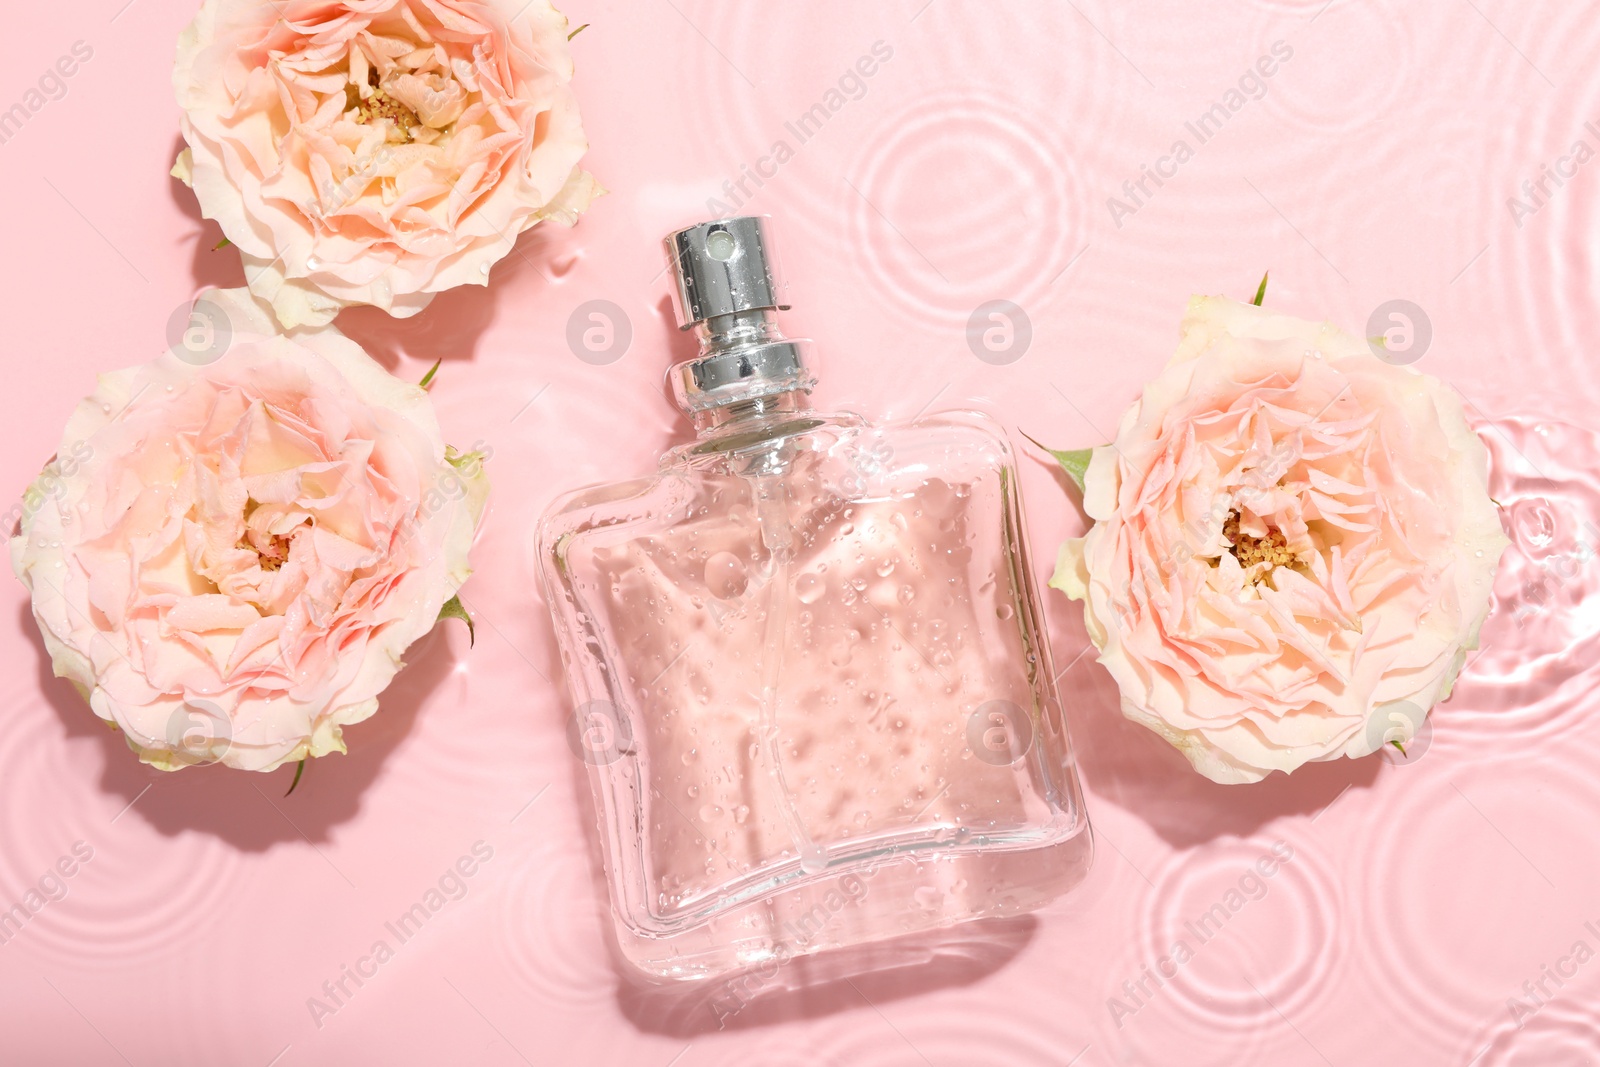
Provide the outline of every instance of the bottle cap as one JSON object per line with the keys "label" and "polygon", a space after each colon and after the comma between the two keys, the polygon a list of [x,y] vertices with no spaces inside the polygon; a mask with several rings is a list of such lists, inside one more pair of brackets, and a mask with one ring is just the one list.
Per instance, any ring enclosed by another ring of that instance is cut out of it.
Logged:
{"label": "bottle cap", "polygon": [[777,266],[764,218],[757,216],[744,216],[704,222],[672,233],[663,240],[674,277],[675,308],[681,330],[715,317],[762,309],[788,310],[787,288]]}

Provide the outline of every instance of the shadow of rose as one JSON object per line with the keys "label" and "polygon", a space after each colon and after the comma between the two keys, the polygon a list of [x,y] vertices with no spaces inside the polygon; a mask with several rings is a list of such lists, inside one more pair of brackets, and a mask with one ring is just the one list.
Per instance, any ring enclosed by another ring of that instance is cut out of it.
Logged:
{"label": "shadow of rose", "polygon": [[449,640],[422,638],[417,653],[380,698],[380,710],[366,721],[344,728],[349,755],[331,755],[310,762],[292,796],[285,797],[297,766],[291,763],[266,774],[233,770],[219,765],[201,765],[174,772],[159,771],[140,762],[122,735],[98,718],[67,680],[56,678],[27,603],[22,604],[19,624],[37,652],[39,690],[60,720],[68,738],[92,738],[103,750],[101,790],[120,799],[118,805],[168,837],[191,831],[210,834],[245,852],[260,852],[282,843],[329,841],[332,829],[359,813],[364,792],[377,777],[384,763],[410,730],[425,699],[452,671],[456,660]]}
{"label": "shadow of rose", "polygon": [[1063,672],[1059,684],[1086,789],[1090,792],[1090,816],[1093,821],[1095,803],[1108,801],[1146,821],[1156,833],[1175,848],[1190,847],[1224,836],[1248,837],[1277,818],[1300,815],[1315,816],[1350,787],[1371,787],[1380,773],[1382,761],[1374,757],[1306,764],[1291,775],[1274,772],[1259,784],[1221,785],[1201,776],[1177,750],[1152,731],[1123,717],[1118,689],[1110,674],[1098,664],[1083,624],[1081,605],[1055,590],[1046,590],[1047,614],[1056,654],[1056,669]]}

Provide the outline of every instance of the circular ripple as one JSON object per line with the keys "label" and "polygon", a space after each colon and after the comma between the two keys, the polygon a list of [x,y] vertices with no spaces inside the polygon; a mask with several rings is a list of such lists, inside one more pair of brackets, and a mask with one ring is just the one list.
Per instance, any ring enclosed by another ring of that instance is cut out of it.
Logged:
{"label": "circular ripple", "polygon": [[1535,743],[1564,728],[1592,688],[1600,620],[1600,434],[1549,419],[1506,418],[1478,427],[1491,461],[1490,495],[1501,504],[1502,523],[1513,543],[1504,552],[1495,579],[1491,613],[1481,633],[1480,651],[1472,656],[1449,703],[1440,710],[1452,721],[1467,725],[1480,740],[1491,735],[1497,743],[1478,746],[1486,758],[1502,758],[1506,739]]}
{"label": "circular ripple", "polygon": [[609,960],[616,950],[608,942],[614,935],[602,926],[605,904],[596,898],[606,890],[594,882],[590,861],[581,848],[583,842],[546,839],[517,860],[501,898],[496,945],[518,977],[546,1001],[573,1006],[593,1006],[611,998],[618,980]]}
{"label": "circular ripple", "polygon": [[[1364,891],[1356,909],[1364,966],[1373,969],[1369,980],[1420,1035],[1452,1046],[1481,1024],[1485,1005],[1500,1005],[1529,978],[1537,978],[1538,962],[1563,954],[1583,932],[1583,920],[1593,907],[1581,888],[1593,881],[1582,865],[1600,849],[1600,825],[1552,819],[1555,812],[1591,812],[1600,806],[1600,789],[1589,770],[1595,753],[1573,747],[1519,765],[1503,759],[1468,770],[1426,761],[1404,777],[1404,787],[1367,807],[1367,821],[1347,835],[1363,844],[1356,854],[1355,878]],[[1517,901],[1517,906],[1485,909],[1485,902]]]}
{"label": "circular ripple", "polygon": [[[1312,851],[1287,843],[1253,839],[1218,842],[1192,852],[1176,854],[1158,879],[1139,932],[1144,971],[1131,977],[1136,993],[1140,978],[1161,985],[1149,1003],[1169,1000],[1202,1026],[1235,1034],[1249,1033],[1285,1015],[1292,1018],[1309,1009],[1325,992],[1342,962],[1345,942],[1341,896],[1336,880]],[[1274,874],[1262,876],[1262,863]],[[1122,991],[1131,1003],[1135,994]]]}
{"label": "circular ripple", "polygon": [[1098,1058],[1093,1052],[1083,1058],[1082,1064],[1182,1064],[1186,1067],[1254,1067],[1258,1064],[1280,1064],[1281,1059],[1268,1059],[1269,1040],[1275,1032],[1267,1025],[1236,1033],[1230,1033],[1225,1041],[1219,1041],[1217,1031],[1209,1025],[1198,1023],[1187,1015],[1153,1005],[1131,1017],[1121,1015],[1117,1022],[1105,1022],[1094,1044],[1102,1053]]}
{"label": "circular ripple", "polygon": [[1600,1062],[1600,1014],[1591,1007],[1557,1000],[1540,1009],[1534,1017],[1523,1017],[1519,1026],[1508,1021],[1489,1035],[1486,1048],[1474,1061],[1474,1067],[1589,1067]]}
{"label": "circular ripple", "polygon": [[1073,1060],[1090,1042],[1088,1027],[1071,1010],[1056,1010],[1053,1015],[1029,1010],[1035,1005],[1049,1010],[1051,1005],[1041,997],[1022,1001],[984,990],[969,990],[953,1001],[948,997],[929,997],[878,1004],[876,1008],[893,1026],[852,1026],[821,1046],[821,1062],[851,1067],[925,1067],[928,1063],[961,1065],[965,1067],[1018,1067],[1062,1064]]}
{"label": "circular ripple", "polygon": [[[1337,5],[1301,32],[1301,22],[1285,23],[1274,19],[1271,32],[1294,51],[1276,76],[1261,104],[1267,112],[1293,127],[1316,133],[1344,133],[1380,122],[1406,92],[1416,55],[1413,13],[1396,0],[1374,3]],[[1271,39],[1261,42],[1261,54],[1267,54]]]}
{"label": "circular ripple", "polygon": [[[0,732],[0,765],[7,769],[0,781],[0,886],[8,890],[32,884],[93,827],[116,813],[115,806],[103,815],[87,803],[76,809],[63,805],[30,803],[30,798],[53,795],[50,786],[65,782],[79,782],[85,796],[94,792],[85,760],[94,760],[93,743],[83,738],[63,737],[60,725],[43,699],[32,690],[33,677],[9,686],[4,698],[8,712],[6,729]],[[77,702],[71,712],[79,716],[81,731],[107,730],[64,681],[45,681],[63,703]]]}
{"label": "circular ripple", "polygon": [[[205,835],[162,836],[141,819],[136,805],[118,813],[127,801],[120,791],[102,792],[90,781],[106,729],[85,705],[80,709],[87,736],[74,733],[61,738],[59,725],[39,695],[16,692],[8,704],[15,709],[0,739],[0,765],[7,768],[0,785],[0,885],[5,891],[0,911],[20,902],[29,890],[66,895],[43,905],[18,938],[63,963],[81,963],[85,945],[94,945],[97,958],[147,957],[175,951],[226,918],[226,902],[238,876],[239,854],[224,843]],[[127,763],[111,770],[121,780],[141,780],[153,790],[182,788],[175,775],[232,773],[216,767],[190,768],[172,775],[142,769],[133,753],[118,743],[104,745],[107,758]],[[34,798],[60,795],[62,782],[78,782],[77,803],[40,805]],[[77,867],[71,878],[61,878],[57,862],[71,857]],[[79,844],[93,854],[86,862],[72,851]],[[61,699],[76,701],[69,690]]]}
{"label": "circular ripple", "polygon": [[[1492,35],[1489,39],[1508,53],[1502,68],[1517,73],[1518,81],[1504,85],[1499,98],[1521,100],[1513,121],[1482,123],[1494,139],[1494,232],[1486,252],[1463,276],[1470,297],[1482,301],[1483,344],[1493,345],[1515,369],[1519,396],[1534,409],[1574,419],[1584,419],[1600,400],[1600,370],[1588,355],[1600,326],[1600,309],[1593,297],[1600,280],[1600,208],[1592,192],[1600,163],[1592,159],[1578,168],[1575,178],[1547,182],[1542,192],[1530,192],[1525,184],[1538,181],[1582,139],[1593,152],[1600,144],[1586,126],[1600,114],[1600,66],[1575,60],[1600,50],[1600,21],[1575,8],[1563,8],[1517,25],[1514,35],[1525,60]],[[1485,364],[1481,385],[1468,391],[1491,399],[1504,380],[1504,368]],[[1513,198],[1522,201],[1532,213],[1511,211]]]}
{"label": "circular ripple", "polygon": [[997,99],[947,92],[931,94],[881,125],[869,154],[854,166],[851,181],[861,194],[851,213],[852,242],[862,259],[861,275],[884,287],[891,300],[922,317],[964,324],[972,309],[992,298],[1007,298],[1025,307],[1040,296],[1085,238],[1080,184],[1064,153],[1052,158],[1049,132]]}
{"label": "circular ripple", "polygon": [[[95,852],[71,882],[70,896],[51,906],[23,933],[64,963],[81,964],[86,946],[93,946],[95,959],[121,958],[147,963],[162,956],[187,953],[194,944],[210,939],[235,920],[229,905],[240,879],[240,853],[225,843],[205,835],[187,834],[174,838],[159,837],[130,813],[103,831],[87,833],[84,839]],[[150,838],[142,844],[129,842],[142,836]]]}

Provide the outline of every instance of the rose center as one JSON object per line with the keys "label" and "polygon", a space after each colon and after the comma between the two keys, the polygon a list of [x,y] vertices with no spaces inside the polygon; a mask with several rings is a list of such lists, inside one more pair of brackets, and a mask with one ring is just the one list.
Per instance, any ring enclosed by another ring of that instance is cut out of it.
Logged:
{"label": "rose center", "polygon": [[1242,533],[1240,512],[1236,509],[1230,512],[1224,524],[1223,535],[1231,545],[1230,550],[1242,567],[1248,568],[1258,563],[1267,563],[1269,567],[1291,566],[1298,562],[1297,558],[1287,545],[1287,541],[1283,533],[1275,528],[1268,527],[1265,537],[1257,537]]}
{"label": "rose center", "polygon": [[369,72],[370,96],[364,100],[355,85],[346,85],[347,112],[354,112],[353,121],[360,124],[369,124],[374,120],[387,119],[393,123],[406,143],[414,139],[413,130],[422,123],[417,113],[405,104],[391,96],[378,82],[376,71]]}
{"label": "rose center", "polygon": [[[286,533],[275,534],[258,527],[247,527],[244,535],[237,544],[238,548],[254,552],[263,571],[277,572],[289,559],[294,535],[310,524],[308,520]],[[246,521],[261,506],[251,499],[247,504]]]}

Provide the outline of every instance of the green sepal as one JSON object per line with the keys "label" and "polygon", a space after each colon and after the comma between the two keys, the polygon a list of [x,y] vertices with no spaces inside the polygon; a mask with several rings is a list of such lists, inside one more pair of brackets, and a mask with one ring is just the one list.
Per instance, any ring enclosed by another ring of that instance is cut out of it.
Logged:
{"label": "green sepal", "polygon": [[300,781],[305,768],[309,760],[303,757],[299,762],[293,779],[289,788],[284,795],[286,798],[292,794]]}
{"label": "green sepal", "polygon": [[1093,449],[1065,450],[1057,450],[1049,448],[1025,433],[1022,435],[1036,446],[1052,455],[1080,491],[1084,490],[1085,476],[1093,455]]}
{"label": "green sepal", "polygon": [[470,615],[462,604],[458,595],[453,597],[443,605],[437,618],[441,622],[450,618],[458,618],[466,622],[469,628],[469,647],[473,647],[475,643],[475,625]]}

